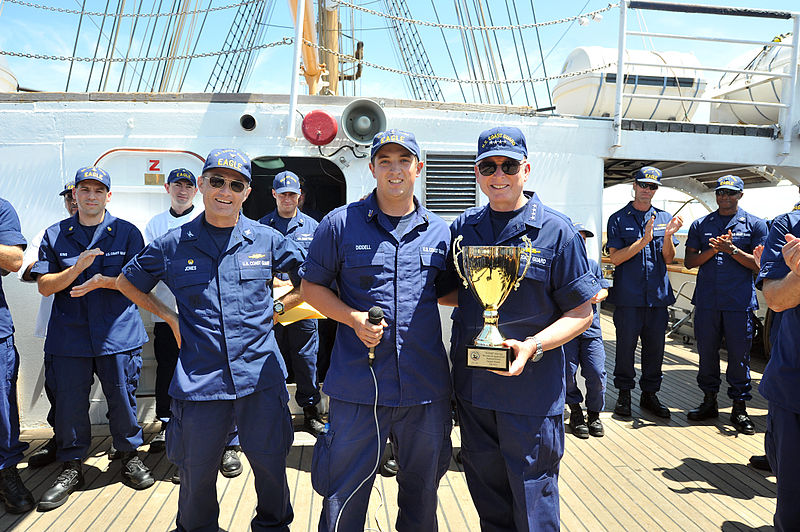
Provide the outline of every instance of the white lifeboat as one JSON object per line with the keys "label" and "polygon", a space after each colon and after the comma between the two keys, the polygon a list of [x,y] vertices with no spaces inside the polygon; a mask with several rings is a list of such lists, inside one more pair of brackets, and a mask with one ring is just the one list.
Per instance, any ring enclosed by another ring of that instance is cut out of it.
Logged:
{"label": "white lifeboat", "polygon": [[0,55],[0,93],[5,92],[17,92],[18,88],[18,83],[17,79],[11,71],[4,57]]}
{"label": "white lifeboat", "polygon": [[[741,101],[748,104],[730,104],[726,103],[712,104],[710,118],[711,122],[734,124],[738,123],[760,125],[777,124],[779,120],[780,108],[755,105],[749,102],[780,103],[783,85],[783,78],[770,76],[736,73],[726,73],[721,77],[717,86],[712,89],[713,93],[712,98]],[[785,73],[791,60],[791,47],[766,45],[755,49],[739,57],[730,64],[729,68],[766,72]],[[792,38],[789,33],[774,37],[773,42],[791,42]]]}
{"label": "white lifeboat", "polygon": [[[553,91],[553,100],[558,113],[585,116],[613,116],[615,103],[617,70],[617,49],[590,46],[577,48],[569,54],[562,69],[562,74],[587,70],[611,64],[605,68],[568,78],[561,79]],[[698,60],[692,53],[627,50],[625,62],[673,65],[686,65],[679,68],[660,66],[626,66],[624,92],[642,95],[690,97],[700,97],[705,89],[706,81],[699,77],[698,70],[691,68],[701,66]],[[658,99],[624,98],[622,109],[624,118],[660,120],[690,121],[698,106],[697,102]]]}

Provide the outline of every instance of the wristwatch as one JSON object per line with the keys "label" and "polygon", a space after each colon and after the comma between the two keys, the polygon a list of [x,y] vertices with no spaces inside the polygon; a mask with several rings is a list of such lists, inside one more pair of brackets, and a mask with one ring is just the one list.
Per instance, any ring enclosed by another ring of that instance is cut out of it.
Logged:
{"label": "wristwatch", "polygon": [[732,252],[731,250],[731,255],[737,255],[740,251],[737,247],[733,247]]}
{"label": "wristwatch", "polygon": [[537,362],[542,358],[543,354],[543,348],[542,344],[536,336],[529,336],[524,340],[533,340],[536,345],[536,350],[534,354],[529,361],[533,362]]}
{"label": "wristwatch", "polygon": [[284,305],[281,301],[277,300],[275,300],[273,304],[273,309],[274,313],[278,315],[282,315],[284,312]]}

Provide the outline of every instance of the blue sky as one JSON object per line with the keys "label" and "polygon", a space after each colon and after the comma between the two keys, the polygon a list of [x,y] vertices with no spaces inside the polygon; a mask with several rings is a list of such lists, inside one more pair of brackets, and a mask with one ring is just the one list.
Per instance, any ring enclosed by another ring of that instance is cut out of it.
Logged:
{"label": "blue sky", "polygon": [[[32,8],[0,0],[0,49],[18,52],[65,56],[72,55],[79,16]],[[634,10],[629,23],[630,29],[638,29],[644,24],[652,32],[723,36],[769,41],[773,36],[791,30],[791,21],[767,20],[643,11],[639,17]],[[567,54],[577,46],[616,47],[619,9],[615,8],[603,14],[603,19],[583,26],[576,23],[547,26],[539,30],[547,74],[559,73]],[[251,92],[286,93],[290,83],[292,51],[290,45],[260,51],[246,89]],[[384,18],[356,11],[351,19],[357,29],[356,38],[365,42],[365,60],[394,68],[403,68],[392,44],[394,38]],[[703,65],[724,66],[737,56],[752,50],[750,46],[656,39],[651,42],[632,36],[627,43],[632,48],[693,52]],[[69,63],[6,57],[21,86],[42,90],[64,90]],[[448,42],[458,71],[464,76],[466,69],[459,31],[418,27],[436,75],[455,77],[444,41]],[[408,98],[412,95],[402,77],[366,67],[361,82],[346,85],[346,94]],[[535,3],[537,20],[541,22],[559,19],[606,7],[608,0],[563,0],[558,2],[540,0]],[[213,12],[204,30],[199,51],[216,50],[226,35],[234,9]],[[277,41],[294,34],[287,0],[274,0],[270,26],[265,29],[263,42]],[[101,17],[84,17],[76,56],[92,56],[102,22]],[[515,47],[510,32],[500,31],[495,35],[510,78],[520,78],[516,57],[522,47]],[[213,60],[195,60],[190,69],[183,91],[204,91]],[[526,30],[523,36],[530,69],[536,77],[543,75],[535,30]],[[796,0],[771,0],[767,2],[752,0],[723,0],[724,5],[757,7],[788,10],[800,8]],[[408,6],[413,18],[434,22],[433,0],[408,0]],[[85,90],[90,64],[75,63],[70,90]],[[508,24],[506,0],[491,0],[494,25]],[[452,3],[437,1],[436,8],[442,22],[457,23]],[[516,0],[518,15],[521,23],[532,23],[531,0]],[[442,83],[442,90],[447,101],[461,101],[461,92],[456,84]],[[41,4],[70,9],[80,8],[80,0],[37,0]],[[125,11],[130,12],[141,3],[145,12],[158,4],[155,0],[128,0]],[[352,0],[359,5],[382,11],[384,2],[370,0]],[[107,2],[102,0],[86,0],[86,10],[103,11]],[[536,89],[540,107],[547,105],[547,90],[542,83]],[[124,54],[128,46],[127,37],[116,42],[117,56]],[[234,0],[213,0],[212,7],[239,3]],[[208,6],[208,0],[190,0],[191,8]],[[127,36],[132,19],[123,20],[121,35]],[[100,86],[96,69],[89,89],[96,90]],[[116,90],[118,78],[111,76],[107,90]],[[526,104],[521,98],[520,86],[516,86],[515,103]],[[108,35],[111,22],[108,18],[102,31]],[[721,2],[692,0],[692,3],[717,4]],[[351,25],[349,10],[343,24]],[[143,43],[133,42],[134,52]],[[117,64],[112,67],[115,74],[121,67]]]}

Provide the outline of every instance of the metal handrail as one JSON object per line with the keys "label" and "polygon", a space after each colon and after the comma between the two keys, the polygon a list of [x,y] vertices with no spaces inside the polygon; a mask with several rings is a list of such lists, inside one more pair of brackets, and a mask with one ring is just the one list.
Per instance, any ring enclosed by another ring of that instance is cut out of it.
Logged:
{"label": "metal handrail", "polygon": [[[757,9],[724,7],[635,0],[622,0],[619,5],[620,10],[615,111],[613,120],[614,138],[612,149],[622,147],[622,103],[625,98],[650,99],[758,106],[776,108],[780,109],[779,125],[783,139],[781,155],[788,155],[791,149],[792,135],[791,125],[795,112],[795,92],[798,81],[798,59],[800,59],[800,13]],[[782,92],[779,103],[744,101],[696,97],[634,94],[624,92],[625,68],[630,65],[689,70],[699,70],[788,78],[788,82],[782,83]],[[714,67],[698,67],[687,65],[653,64],[637,62],[626,62],[626,40],[627,36],[642,36],[743,44],[791,47],[791,58],[785,73],[776,73]],[[792,43],[757,41],[741,39],[729,39],[717,37],[703,37],[634,31],[627,31],[627,11],[630,8],[634,9],[714,14],[762,18],[772,18],[793,19]]]}

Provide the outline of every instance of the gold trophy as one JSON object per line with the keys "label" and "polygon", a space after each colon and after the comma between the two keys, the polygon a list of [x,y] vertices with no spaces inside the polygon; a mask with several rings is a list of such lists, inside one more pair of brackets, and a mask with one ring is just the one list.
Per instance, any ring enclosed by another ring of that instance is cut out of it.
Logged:
{"label": "gold trophy", "polygon": [[[484,309],[484,326],[471,345],[467,345],[467,367],[507,371],[514,358],[512,349],[503,345],[504,338],[497,327],[499,308],[513,289],[517,289],[531,262],[532,244],[528,236],[523,236],[524,247],[506,246],[461,246],[460,242],[464,236],[460,235],[453,242],[455,268],[465,287],[468,287]],[[522,274],[518,276],[521,260],[524,256],[526,262]]]}

